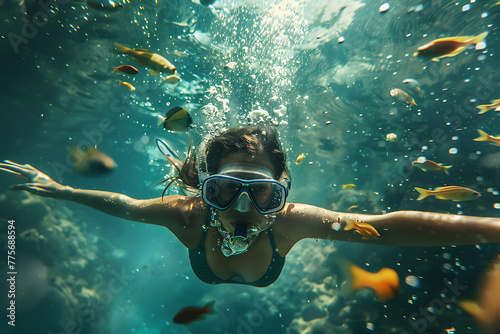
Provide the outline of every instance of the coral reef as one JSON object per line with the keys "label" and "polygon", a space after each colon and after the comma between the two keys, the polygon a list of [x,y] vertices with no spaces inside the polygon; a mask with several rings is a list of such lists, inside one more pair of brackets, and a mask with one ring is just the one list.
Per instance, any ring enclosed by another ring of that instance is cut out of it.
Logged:
{"label": "coral reef", "polygon": [[[15,219],[16,243],[16,252],[15,261],[17,274],[16,281],[16,305],[17,319],[24,319],[16,322],[16,332],[23,333],[107,333],[107,310],[110,304],[110,278],[113,274],[109,269],[113,263],[106,263],[96,255],[100,253],[109,252],[110,245],[102,239],[85,231],[85,224],[73,216],[72,212],[58,201],[34,196],[24,192],[8,192],[0,196],[0,211],[5,217],[0,223],[0,231],[7,231],[7,219]],[[7,254],[7,243],[2,243],[2,253]],[[7,260],[2,257],[1,262]]]}

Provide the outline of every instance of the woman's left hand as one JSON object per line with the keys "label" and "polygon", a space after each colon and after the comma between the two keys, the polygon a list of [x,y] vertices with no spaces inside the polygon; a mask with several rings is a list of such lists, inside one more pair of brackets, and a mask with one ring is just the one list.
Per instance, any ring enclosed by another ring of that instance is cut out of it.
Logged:
{"label": "woman's left hand", "polygon": [[66,187],[54,181],[47,175],[38,170],[29,164],[21,165],[5,159],[4,163],[0,163],[0,171],[10,173],[23,178],[27,179],[29,183],[18,184],[9,188],[12,190],[24,190],[40,196],[58,198],[63,198],[64,190],[71,189],[70,187]]}

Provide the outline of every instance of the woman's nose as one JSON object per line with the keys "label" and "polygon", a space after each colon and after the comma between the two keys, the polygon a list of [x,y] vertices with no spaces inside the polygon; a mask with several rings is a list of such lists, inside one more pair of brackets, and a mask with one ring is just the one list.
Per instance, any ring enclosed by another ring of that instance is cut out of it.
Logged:
{"label": "woman's nose", "polygon": [[251,209],[250,204],[251,206],[251,201],[247,192],[243,191],[236,200],[234,204],[234,207],[236,211],[244,213],[246,212],[250,212]]}

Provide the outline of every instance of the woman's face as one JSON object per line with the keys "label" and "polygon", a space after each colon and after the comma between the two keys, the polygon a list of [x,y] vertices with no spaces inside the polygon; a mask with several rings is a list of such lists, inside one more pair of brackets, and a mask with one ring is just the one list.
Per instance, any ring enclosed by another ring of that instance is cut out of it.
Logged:
{"label": "woman's face", "polygon": [[[238,197],[236,201],[231,204],[226,210],[219,210],[218,213],[220,219],[223,225],[228,232],[233,233],[235,228],[236,224],[240,224],[255,225],[259,226],[263,221],[264,216],[258,211],[249,197],[247,193],[241,193]],[[260,166],[269,169],[275,176],[275,172],[272,164],[267,154],[265,153],[261,153],[254,155],[250,155],[247,153],[232,153],[221,160],[219,167],[219,171],[223,170],[224,166],[231,164],[250,164]],[[227,175],[242,179],[252,179],[263,178],[259,175],[254,176],[250,173],[235,173],[225,174]]]}

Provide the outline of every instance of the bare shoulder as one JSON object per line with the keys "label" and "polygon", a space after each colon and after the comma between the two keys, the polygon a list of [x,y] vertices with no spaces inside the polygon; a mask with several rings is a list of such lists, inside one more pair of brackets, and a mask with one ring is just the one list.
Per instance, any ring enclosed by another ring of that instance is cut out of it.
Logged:
{"label": "bare shoulder", "polygon": [[206,220],[208,213],[208,208],[199,197],[171,195],[173,196],[168,196],[145,200],[138,201],[134,214],[140,216],[142,221],[146,223],[154,224],[166,227],[188,248],[196,248],[201,237],[202,227]]}
{"label": "bare shoulder", "polygon": [[328,221],[332,223],[339,217],[339,213],[322,208],[310,205],[298,203],[288,203],[278,215],[277,220],[289,230],[303,229],[305,225],[310,225],[311,223]]}
{"label": "bare shoulder", "polygon": [[276,219],[273,225],[273,233],[277,247],[281,256],[286,255],[297,242],[304,238],[304,232],[307,228],[308,223],[315,214],[314,213],[316,207],[310,207],[312,206],[296,203],[287,203],[283,209],[276,215]]}
{"label": "bare shoulder", "polygon": [[344,237],[332,229],[332,224],[341,222],[344,218],[345,214],[310,205],[297,203],[289,203],[277,215],[273,229],[278,249],[286,254],[297,242],[303,239],[310,238],[337,240],[343,240]]}

